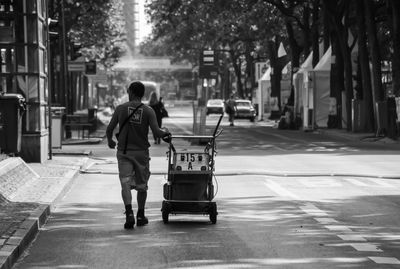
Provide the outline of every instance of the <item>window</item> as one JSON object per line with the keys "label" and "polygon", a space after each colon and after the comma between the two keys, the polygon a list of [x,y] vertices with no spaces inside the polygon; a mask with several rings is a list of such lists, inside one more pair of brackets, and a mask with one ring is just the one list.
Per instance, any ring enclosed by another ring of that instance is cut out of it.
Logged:
{"label": "window", "polygon": [[43,49],[40,49],[39,47],[38,53],[39,51],[38,59],[39,57],[38,65],[39,63],[39,67],[38,69],[39,73],[43,73],[45,72],[44,67],[44,60],[43,62],[44,56]]}
{"label": "window", "polygon": [[37,44],[38,42],[38,25],[37,16],[27,16],[27,36],[28,38],[27,43],[33,43]]}
{"label": "window", "polygon": [[15,51],[14,49],[6,48],[1,48],[0,51],[0,73],[10,73],[15,71],[14,69],[15,55]]}
{"label": "window", "polygon": [[26,117],[26,121],[25,130],[29,132],[36,132],[40,131],[40,104],[38,103],[28,103],[27,106]]}
{"label": "window", "polygon": [[[32,14],[36,14],[37,12],[37,0],[23,0],[27,2],[26,3],[27,11],[25,12]],[[39,1],[40,3],[40,0]]]}
{"label": "window", "polygon": [[36,47],[28,47],[28,72],[38,73],[39,71],[39,57],[38,48]]}
{"label": "window", "polygon": [[41,77],[39,79],[39,97],[40,101],[44,101],[47,100],[46,83],[46,82],[45,78]]}

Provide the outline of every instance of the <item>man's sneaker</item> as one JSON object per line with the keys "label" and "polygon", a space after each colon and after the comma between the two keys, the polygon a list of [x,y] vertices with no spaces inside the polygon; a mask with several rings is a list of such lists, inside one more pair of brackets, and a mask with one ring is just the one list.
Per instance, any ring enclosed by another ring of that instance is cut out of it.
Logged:
{"label": "man's sneaker", "polygon": [[135,224],[135,220],[133,211],[127,211],[125,212],[126,216],[126,221],[124,225],[124,228],[127,229],[133,229]]}
{"label": "man's sneaker", "polygon": [[148,218],[143,216],[144,217],[137,216],[137,226],[143,226],[147,224],[148,224],[149,220],[148,222]]}

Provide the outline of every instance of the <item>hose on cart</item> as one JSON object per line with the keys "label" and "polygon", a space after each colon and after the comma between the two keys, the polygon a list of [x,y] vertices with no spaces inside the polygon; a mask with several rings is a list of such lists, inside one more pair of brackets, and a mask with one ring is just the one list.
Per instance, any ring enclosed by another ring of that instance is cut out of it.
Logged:
{"label": "hose on cart", "polygon": [[216,174],[213,174],[214,180],[215,181],[214,196],[212,197],[216,197],[216,196],[218,193],[219,188],[217,179],[215,175]]}

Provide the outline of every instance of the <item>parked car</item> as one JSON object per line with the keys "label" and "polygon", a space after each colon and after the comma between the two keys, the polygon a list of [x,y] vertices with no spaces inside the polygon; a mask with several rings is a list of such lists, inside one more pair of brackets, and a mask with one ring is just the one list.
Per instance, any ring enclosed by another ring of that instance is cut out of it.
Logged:
{"label": "parked car", "polygon": [[240,100],[235,100],[235,118],[246,118],[250,120],[253,123],[256,117],[256,111],[253,106],[249,100],[245,100],[239,99]]}
{"label": "parked car", "polygon": [[224,104],[223,100],[219,99],[209,99],[207,103],[206,109],[206,113],[207,115],[212,114],[223,114],[224,112]]}

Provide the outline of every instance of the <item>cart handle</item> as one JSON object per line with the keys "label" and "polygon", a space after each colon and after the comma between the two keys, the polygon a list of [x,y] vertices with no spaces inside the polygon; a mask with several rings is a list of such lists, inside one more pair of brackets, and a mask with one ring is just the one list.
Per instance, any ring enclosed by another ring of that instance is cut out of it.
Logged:
{"label": "cart handle", "polygon": [[217,137],[219,135],[216,135],[221,122],[224,115],[225,114],[221,114],[221,115],[215,128],[213,133],[213,137]]}
{"label": "cart handle", "polygon": [[196,135],[198,136],[194,135],[175,135],[170,137],[173,139],[213,139],[214,137],[215,136],[207,135]]}
{"label": "cart handle", "polygon": [[221,134],[223,131],[223,129],[221,129],[217,132],[216,133],[214,137],[217,138],[220,134],[221,136]]}

